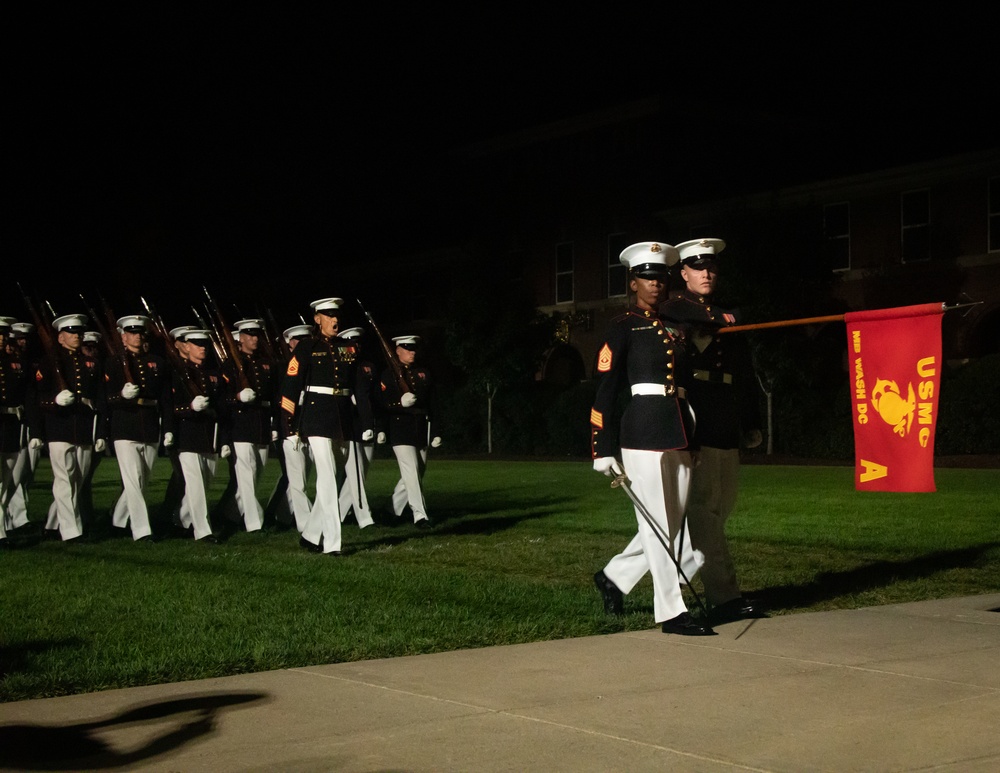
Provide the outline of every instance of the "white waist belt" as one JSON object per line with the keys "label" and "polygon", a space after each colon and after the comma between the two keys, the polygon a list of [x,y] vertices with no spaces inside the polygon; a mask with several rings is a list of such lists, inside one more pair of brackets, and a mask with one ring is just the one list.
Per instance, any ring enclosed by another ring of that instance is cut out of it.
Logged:
{"label": "white waist belt", "polygon": [[350,396],[351,392],[349,389],[337,389],[328,387],[314,386],[306,386],[305,391],[327,395],[338,396]]}
{"label": "white waist belt", "polygon": [[682,387],[677,387],[669,392],[667,386],[663,384],[651,383],[639,383],[631,385],[631,393],[633,396],[640,395],[671,396],[676,396],[682,399],[686,399],[686,390]]}

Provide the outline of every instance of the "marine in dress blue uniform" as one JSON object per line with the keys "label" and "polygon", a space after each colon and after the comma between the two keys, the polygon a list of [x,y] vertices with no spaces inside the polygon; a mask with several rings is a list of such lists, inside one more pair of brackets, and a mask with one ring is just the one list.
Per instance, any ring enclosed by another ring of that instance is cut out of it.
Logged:
{"label": "marine in dress blue uniform", "polygon": [[176,340],[183,339],[184,362],[181,371],[172,371],[172,399],[175,433],[174,447],[184,487],[178,518],[183,528],[192,528],[195,540],[218,544],[220,538],[210,522],[206,490],[215,475],[219,450],[224,446],[231,447],[231,439],[225,435],[225,426],[220,424],[219,416],[226,406],[226,390],[221,374],[208,355],[211,342],[210,331],[194,328],[176,332]]}
{"label": "marine in dress blue uniform", "polygon": [[[30,438],[26,437],[15,464],[13,473],[14,489],[6,505],[9,521],[17,528],[28,523],[28,511],[29,489],[33,481],[34,473],[41,453],[40,444],[30,444]],[[10,326],[9,346],[11,355],[19,359],[24,370],[29,376],[33,371],[33,365],[37,357],[37,344],[34,324],[14,320]],[[26,422],[22,415],[22,423]]]}
{"label": "marine in dress blue uniform", "polygon": [[239,339],[239,366],[231,359],[226,361],[222,369],[224,381],[228,384],[227,433],[232,443],[231,450],[235,460],[233,467],[236,481],[236,502],[247,532],[261,531],[263,524],[263,509],[257,497],[256,486],[268,460],[270,444],[278,438],[275,425],[277,389],[280,376],[276,371],[271,360],[258,351],[260,339],[264,334],[264,322],[258,318],[239,320],[235,326]]}
{"label": "marine in dress blue uniform", "polygon": [[353,407],[351,399],[355,385],[357,346],[354,342],[338,337],[343,299],[331,297],[311,302],[317,332],[313,337],[301,340],[292,355],[281,384],[281,418],[286,436],[308,443],[316,471],[316,494],[300,543],[302,547],[317,552],[340,555],[342,551],[341,519],[339,509],[338,481],[342,476],[353,431]]}
{"label": "marine in dress blue uniform", "polygon": [[396,354],[406,386],[400,384],[394,369],[389,367],[383,371],[379,384],[380,408],[384,415],[386,432],[379,435],[379,442],[389,441],[400,470],[400,477],[392,492],[390,506],[394,515],[399,518],[408,504],[411,509],[415,526],[425,528],[432,526],[421,485],[427,466],[428,446],[439,447],[442,441],[440,436],[433,433],[433,383],[430,372],[416,361],[418,348],[421,341],[420,336],[405,335],[392,338],[396,346]]}
{"label": "marine in dress blue uniform", "polygon": [[699,446],[699,464],[693,469],[687,511],[687,520],[693,546],[704,554],[705,561],[700,574],[713,619],[719,621],[760,616],[764,613],[756,602],[743,598],[725,532],[725,524],[738,499],[739,447],[752,448],[760,444],[762,437],[757,382],[748,345],[742,334],[720,334],[721,328],[739,324],[737,312],[716,306],[712,300],[718,276],[717,256],[725,247],[725,241],[715,238],[701,238],[677,245],[681,278],[685,284],[684,290],[661,306],[661,315],[688,327],[693,380],[689,388],[689,398],[697,416],[696,436]]}
{"label": "marine in dress blue uniform", "polygon": [[116,320],[123,344],[120,357],[108,357],[105,364],[108,426],[106,435],[114,448],[124,489],[119,501],[124,500],[123,507],[114,508],[120,520],[112,524],[122,529],[128,522],[134,541],[152,538],[152,525],[144,493],[158,455],[160,440],[168,448],[174,443],[171,369],[163,357],[149,351],[147,336],[152,322],[147,316],[129,315]]}
{"label": "marine in dress blue uniform", "polygon": [[89,319],[83,314],[68,314],[57,318],[51,323],[58,336],[53,359],[45,358],[38,363],[29,382],[26,407],[31,438],[29,444],[37,448],[47,443],[53,476],[53,503],[60,536],[65,542],[83,537],[83,522],[79,498],[82,485],[92,462],[94,452],[102,452],[106,446],[103,417],[105,409],[104,376],[99,362],[82,351],[82,335]]}
{"label": "marine in dress blue uniform", "polygon": [[356,368],[356,380],[352,402],[355,411],[352,436],[345,468],[346,480],[340,491],[339,504],[342,523],[352,511],[360,528],[366,528],[374,523],[365,485],[366,475],[374,455],[375,429],[374,415],[375,389],[377,378],[374,363],[361,356],[363,332],[362,327],[352,327],[340,332],[341,338],[355,342],[360,350]]}
{"label": "marine in dress blue uniform", "polygon": [[[183,473],[179,464],[177,449],[176,445],[166,449],[172,468],[161,507],[167,521],[182,531],[189,527],[190,523],[185,527],[180,523],[179,512],[182,505],[185,485]],[[187,346],[183,340],[184,333],[198,329],[193,325],[184,325],[170,329],[167,334],[168,338],[165,342],[166,346],[173,347],[182,363],[187,360]],[[171,369],[172,376],[174,371]]]}
{"label": "marine in dress blue uniform", "polygon": [[[300,534],[304,530],[310,514],[312,506],[307,490],[307,483],[312,464],[308,445],[302,442],[297,434],[288,434],[288,424],[282,420],[277,422],[283,463],[282,472],[268,505],[268,510],[273,511],[276,522],[281,525],[293,523]],[[284,329],[282,336],[289,351],[287,358],[282,364],[281,373],[285,372],[292,355],[300,342],[311,337],[313,333],[313,327],[304,323]]]}
{"label": "marine in dress blue uniform", "polygon": [[7,533],[28,524],[26,512],[11,513],[10,504],[17,490],[15,470],[22,451],[26,445],[26,430],[24,422],[24,409],[27,380],[27,374],[19,348],[10,341],[11,325],[17,321],[12,317],[0,316],[0,545],[9,545]]}
{"label": "marine in dress blue uniform", "polygon": [[[691,472],[694,418],[685,396],[691,378],[683,332],[660,317],[657,307],[665,298],[669,267],[677,262],[677,252],[671,245],[660,242],[641,242],[625,248],[619,259],[629,270],[629,286],[636,298],[635,303],[610,322],[597,357],[597,390],[590,420],[594,469],[612,477],[620,472],[616,452],[621,449],[621,461],[633,491],[669,540],[669,548],[689,579],[694,576],[702,558],[691,549],[683,521]],[[595,581],[605,597],[606,609],[611,592],[628,593],[648,570],[653,577],[654,617],[664,633],[703,635],[714,633],[690,616],[683,599],[677,567],[647,521],[637,510],[638,533],[628,546],[595,575]],[[620,392],[627,388],[631,395],[619,423],[617,409]]]}

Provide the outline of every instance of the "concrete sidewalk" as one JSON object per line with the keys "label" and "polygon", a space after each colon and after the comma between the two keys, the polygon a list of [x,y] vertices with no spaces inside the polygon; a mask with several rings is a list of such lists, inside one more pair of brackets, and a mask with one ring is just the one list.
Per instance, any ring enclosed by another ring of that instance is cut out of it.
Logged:
{"label": "concrete sidewalk", "polygon": [[697,638],[662,635],[659,630],[287,670],[0,705],[0,764],[3,770],[301,771],[765,771],[997,771],[1000,762],[1000,593],[990,595],[844,611],[798,614],[719,626],[717,636]]}

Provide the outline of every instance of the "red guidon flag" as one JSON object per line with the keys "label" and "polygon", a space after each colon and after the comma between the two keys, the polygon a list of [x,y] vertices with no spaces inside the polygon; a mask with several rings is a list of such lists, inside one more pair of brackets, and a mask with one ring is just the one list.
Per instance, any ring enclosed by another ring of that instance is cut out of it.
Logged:
{"label": "red guidon flag", "polygon": [[933,461],[941,366],[941,322],[943,303],[931,303],[906,307],[847,313],[845,317],[850,371],[853,377],[853,418],[856,462],[855,477],[856,489],[860,491],[935,492]]}

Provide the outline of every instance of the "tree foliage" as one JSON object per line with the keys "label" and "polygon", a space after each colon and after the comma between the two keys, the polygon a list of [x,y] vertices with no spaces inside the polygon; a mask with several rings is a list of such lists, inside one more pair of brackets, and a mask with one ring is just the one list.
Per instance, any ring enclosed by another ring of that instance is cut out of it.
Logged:
{"label": "tree foliage", "polygon": [[469,283],[460,283],[450,298],[446,331],[449,360],[463,372],[468,388],[487,399],[487,436],[491,437],[493,399],[500,393],[519,383],[532,380],[553,337],[552,320],[536,310],[529,294],[517,284],[501,284],[484,293],[470,293]]}

